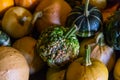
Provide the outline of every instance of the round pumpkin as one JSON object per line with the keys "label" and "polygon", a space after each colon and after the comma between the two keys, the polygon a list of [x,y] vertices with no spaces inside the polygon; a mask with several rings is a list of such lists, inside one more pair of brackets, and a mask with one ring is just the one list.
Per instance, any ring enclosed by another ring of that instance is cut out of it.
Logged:
{"label": "round pumpkin", "polygon": [[8,36],[9,35],[13,38],[19,38],[24,36],[30,33],[33,28],[32,24],[31,26],[32,15],[28,10],[22,7],[12,7],[8,9],[5,13],[2,20],[2,28],[7,34],[8,32]]}
{"label": "round pumpkin", "polygon": [[34,22],[36,27],[37,27],[38,32],[40,32],[47,28],[48,27],[56,24],[59,25],[65,25],[66,18],[68,14],[71,10],[71,8],[69,4],[63,0],[42,0],[44,1],[40,2],[36,8],[36,9],[34,13],[34,17],[32,22],[34,25]]}
{"label": "round pumpkin", "polygon": [[119,57],[115,65],[113,73],[115,80],[120,80],[120,59]]}
{"label": "round pumpkin", "polygon": [[77,35],[80,37],[90,37],[94,35],[99,31],[102,26],[102,22],[103,22],[102,18],[102,14],[100,10],[96,7],[89,5],[89,0],[88,0],[85,5],[76,6],[76,7],[72,9],[72,10],[67,17],[66,21],[66,25],[67,27],[71,27],[72,25],[76,24],[78,28]]}
{"label": "round pumpkin", "polygon": [[4,46],[0,47],[0,80],[29,80],[29,68],[27,63],[23,55],[21,55],[21,53],[17,50],[11,47],[4,47],[6,46],[2,47]]}
{"label": "round pumpkin", "polygon": [[98,32],[100,33],[96,34],[96,36],[84,39],[83,40],[82,42],[81,40],[80,47],[80,56],[83,56],[81,57],[85,56],[85,52],[84,54],[85,50],[85,47],[86,45],[90,45],[92,49],[91,48],[91,52],[90,57],[93,58],[97,59],[103,62],[107,67],[109,72],[113,69],[115,62],[116,59],[114,49],[113,48],[108,46],[105,42],[104,40],[104,36],[102,32]]}
{"label": "round pumpkin", "polygon": [[108,71],[106,66],[100,61],[96,59],[92,58],[90,58],[90,47],[87,46],[86,50],[86,54],[85,57],[81,57],[71,63],[68,67],[66,74],[66,80],[108,80]]}
{"label": "round pumpkin", "polygon": [[17,6],[21,6],[26,8],[30,10],[33,10],[37,5],[37,3],[38,5],[41,0],[15,0],[15,5]]}
{"label": "round pumpkin", "polygon": [[5,11],[9,8],[13,6],[14,6],[14,0],[0,0],[0,16],[2,16]]}
{"label": "round pumpkin", "polygon": [[29,65],[30,70],[30,74],[32,74],[38,71],[43,68],[44,64],[42,60],[39,56],[39,55],[36,54],[35,50],[34,46],[35,47],[37,41],[33,38],[29,36],[25,36],[27,37],[23,37],[15,41],[12,46],[21,52],[21,53],[25,58],[27,61]]}

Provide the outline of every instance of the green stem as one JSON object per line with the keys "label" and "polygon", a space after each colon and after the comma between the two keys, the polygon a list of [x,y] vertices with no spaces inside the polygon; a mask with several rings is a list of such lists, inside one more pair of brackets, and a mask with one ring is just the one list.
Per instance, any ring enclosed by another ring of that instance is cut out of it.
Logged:
{"label": "green stem", "polygon": [[85,46],[86,51],[85,49],[85,51],[84,64],[86,66],[88,66],[92,64],[91,60],[90,59],[91,49],[90,45],[89,45]]}
{"label": "green stem", "polygon": [[85,16],[88,16],[89,14],[88,8],[89,6],[89,0],[86,0],[85,7],[85,11],[84,12]]}
{"label": "green stem", "polygon": [[104,36],[102,32],[100,33],[99,33],[97,37],[96,42],[99,46],[104,46],[105,44],[104,40]]}
{"label": "green stem", "polygon": [[42,11],[38,11],[40,12],[36,12],[33,14],[33,18],[32,23],[34,25],[37,19],[41,17],[42,17],[43,14]]}
{"label": "green stem", "polygon": [[69,38],[71,35],[75,34],[78,29],[76,25],[72,25],[74,26],[66,33],[65,38]]}

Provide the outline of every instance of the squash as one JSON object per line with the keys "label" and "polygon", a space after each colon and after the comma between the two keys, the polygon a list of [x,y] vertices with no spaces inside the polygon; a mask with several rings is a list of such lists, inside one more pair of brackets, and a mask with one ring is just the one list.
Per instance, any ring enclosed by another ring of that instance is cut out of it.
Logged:
{"label": "squash", "polygon": [[116,50],[120,50],[120,10],[116,11],[115,12],[109,19],[106,23],[104,27],[103,26],[103,31],[105,38],[105,40],[108,46],[109,45],[111,47],[112,47]]}
{"label": "squash", "polygon": [[76,32],[76,28],[74,25],[73,28],[69,29],[64,27],[65,26],[56,25],[54,26],[52,26],[43,31],[40,35],[37,42],[36,46],[36,50],[37,52],[43,60],[43,61],[47,63],[49,67],[54,68],[59,68],[64,66],[68,64],[78,57],[79,53],[79,48],[80,48],[78,39],[77,38],[75,32]]}
{"label": "squash", "polygon": [[64,80],[66,69],[61,69],[57,68],[59,69],[48,68],[46,75],[46,80]]}
{"label": "squash", "polygon": [[17,50],[11,47],[1,46],[0,49],[0,80],[29,80],[29,68],[27,62],[24,57],[25,56],[21,55],[21,53]]}
{"label": "squash", "polygon": [[32,14],[26,9],[22,7],[12,7],[8,9],[5,13],[2,20],[2,27],[3,31],[4,31],[13,38],[19,38],[24,36],[28,34],[32,31],[33,27],[31,24],[32,16]]}
{"label": "squash", "polygon": [[0,46],[11,46],[11,40],[10,36],[6,34],[6,33],[1,30],[0,31]]}
{"label": "squash", "polygon": [[1,18],[6,11],[7,10],[11,7],[14,6],[14,0],[0,0],[0,16]]}
{"label": "squash", "polygon": [[113,48],[108,46],[105,42],[104,40],[104,36],[102,32],[98,32],[100,33],[96,34],[96,36],[84,39],[83,40],[82,42],[81,40],[80,47],[80,56],[84,57],[83,56],[85,55],[84,51],[85,53],[85,47],[84,49],[85,45],[90,45],[92,49],[91,52],[90,57],[93,58],[97,59],[104,63],[107,67],[109,72],[113,69],[115,62],[116,59],[114,49]]}
{"label": "squash", "polygon": [[92,58],[90,58],[90,52],[91,54],[90,50],[90,46],[89,45],[84,48],[86,48],[85,55],[86,53],[85,57],[81,57],[71,63],[68,67],[66,74],[66,80],[108,80],[108,71],[106,66],[100,61],[96,59]]}
{"label": "squash", "polygon": [[90,37],[95,35],[95,33],[97,33],[100,29],[102,25],[102,20],[103,22],[102,18],[102,14],[100,10],[96,7],[89,5],[89,0],[87,0],[86,4],[85,5],[77,6],[74,8],[73,9],[69,14],[67,17],[66,24],[67,27],[70,27],[75,24],[77,25],[78,29],[77,35],[80,37]]}
{"label": "squash", "polygon": [[40,2],[43,0],[15,0],[15,5],[17,6],[21,6],[30,10],[36,9],[35,8],[39,3]]}
{"label": "squash", "polygon": [[48,27],[56,24],[59,25],[63,25],[64,27],[66,19],[66,18],[68,14],[71,10],[71,8],[69,4],[63,0],[42,0],[44,1],[40,2],[36,8],[36,9],[34,13],[34,17],[32,23],[35,24],[36,27],[39,33],[44,30]]}
{"label": "squash", "polygon": [[[90,0],[90,4],[97,7],[98,9],[103,10],[107,7],[107,0]],[[82,0],[82,4],[85,4],[85,1],[87,0]]]}
{"label": "squash", "polygon": [[113,75],[115,80],[120,80],[120,58],[117,59],[119,60],[117,60],[114,68]]}
{"label": "squash", "polygon": [[23,37],[15,41],[12,46],[13,47],[20,51],[23,56],[24,56],[27,61],[29,65],[30,70],[30,74],[36,73],[37,72],[43,68],[44,64],[42,60],[39,56],[40,55],[36,54],[35,49],[34,50],[37,41],[33,38],[29,36],[24,36],[26,37]]}

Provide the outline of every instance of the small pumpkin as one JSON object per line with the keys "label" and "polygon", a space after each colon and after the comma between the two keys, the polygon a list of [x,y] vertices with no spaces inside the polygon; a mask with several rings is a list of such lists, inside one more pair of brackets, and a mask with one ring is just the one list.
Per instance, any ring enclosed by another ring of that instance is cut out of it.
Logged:
{"label": "small pumpkin", "polygon": [[12,47],[1,46],[0,49],[0,80],[29,80],[29,68],[26,60],[22,54],[21,56],[21,53],[16,49]]}
{"label": "small pumpkin", "polygon": [[46,75],[46,80],[64,80],[66,69],[62,69],[58,68],[59,69],[48,68]]}
{"label": "small pumpkin", "polygon": [[5,32],[13,38],[19,38],[24,36],[28,34],[32,31],[33,27],[31,24],[32,16],[32,14],[26,9],[25,8],[16,6],[17,7],[12,7],[7,10],[4,15],[2,19],[2,28],[4,32]]}
{"label": "small pumpkin", "polygon": [[9,35],[6,34],[8,33],[6,33],[1,30],[0,31],[0,46],[11,46],[11,39]]}
{"label": "small pumpkin", "polygon": [[6,10],[7,10],[11,7],[14,6],[14,0],[0,0],[0,17],[2,17]]}
{"label": "small pumpkin", "polygon": [[86,4],[85,5],[77,6],[74,8],[73,9],[69,14],[67,17],[66,24],[67,27],[71,27],[72,25],[76,24],[79,30],[78,29],[77,35],[80,37],[90,37],[94,35],[95,35],[96,31],[97,33],[100,28],[101,28],[102,24],[102,20],[103,22],[102,18],[102,14],[100,10],[96,7],[89,5],[89,0],[87,0]]}
{"label": "small pumpkin", "polygon": [[40,58],[38,54],[36,54],[35,50],[35,46],[37,42],[35,39],[29,36],[24,36],[26,37],[23,37],[15,41],[12,46],[13,47],[20,51],[23,56],[24,56],[27,61],[29,65],[30,70],[30,74],[33,74],[37,72],[43,68],[44,64],[44,63],[41,58]]}
{"label": "small pumpkin", "polygon": [[96,36],[84,39],[83,40],[82,42],[81,40],[80,47],[81,45],[80,50],[80,56],[84,56],[85,55],[84,51],[85,53],[85,47],[84,49],[85,45],[90,45],[92,49],[91,48],[91,52],[90,57],[93,58],[97,59],[104,63],[107,67],[109,72],[113,69],[115,62],[116,59],[114,49],[113,48],[108,46],[105,42],[104,40],[104,36],[102,32],[99,32]]}
{"label": "small pumpkin", "polygon": [[120,50],[120,10],[116,11],[115,12],[109,19],[106,23],[107,24],[103,27],[104,37],[105,35],[105,40],[108,46],[109,45],[111,47],[112,47],[116,50]]}
{"label": "small pumpkin", "polygon": [[43,1],[39,3],[35,10],[34,15],[34,17],[32,22],[34,25],[34,22],[37,29],[39,33],[40,32],[44,30],[48,27],[56,24],[59,25],[63,25],[64,27],[66,19],[66,18],[68,14],[71,10],[71,8],[69,4],[63,0],[43,0]]}
{"label": "small pumpkin", "polygon": [[71,63],[68,67],[66,74],[66,80],[108,80],[108,71],[106,66],[100,61],[96,59],[92,58],[90,58],[90,52],[91,54],[90,50],[90,46],[87,46],[86,48],[85,55],[86,53],[85,57],[81,57]]}
{"label": "small pumpkin", "polygon": [[37,5],[37,3],[38,5],[41,0],[14,0],[15,2],[16,7],[17,6],[21,6],[30,10],[33,10]]}
{"label": "small pumpkin", "polygon": [[114,68],[113,75],[115,79],[116,80],[120,80],[120,59],[119,57],[116,63]]}

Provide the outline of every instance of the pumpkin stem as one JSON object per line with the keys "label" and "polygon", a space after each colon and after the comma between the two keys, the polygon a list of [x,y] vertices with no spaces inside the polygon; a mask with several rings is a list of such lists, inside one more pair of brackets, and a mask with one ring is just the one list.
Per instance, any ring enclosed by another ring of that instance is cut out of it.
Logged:
{"label": "pumpkin stem", "polygon": [[91,65],[92,63],[90,59],[91,49],[90,45],[86,45],[85,48],[85,54],[84,61],[84,65],[87,66]]}
{"label": "pumpkin stem", "polygon": [[65,38],[69,38],[71,35],[75,34],[78,29],[76,25],[74,24],[72,28],[65,34]]}
{"label": "pumpkin stem", "polygon": [[43,14],[42,11],[41,11],[34,13],[33,16],[32,24],[34,25],[34,24],[38,18],[42,17]]}
{"label": "pumpkin stem", "polygon": [[86,17],[89,15],[88,6],[89,8],[89,0],[86,0],[85,6],[85,10],[84,13]]}
{"label": "pumpkin stem", "polygon": [[100,33],[99,34],[97,37],[96,42],[99,46],[104,46],[105,44],[104,40],[104,36],[102,32]]}
{"label": "pumpkin stem", "polygon": [[18,20],[21,25],[24,25],[25,21],[29,18],[26,16],[19,18]]}

